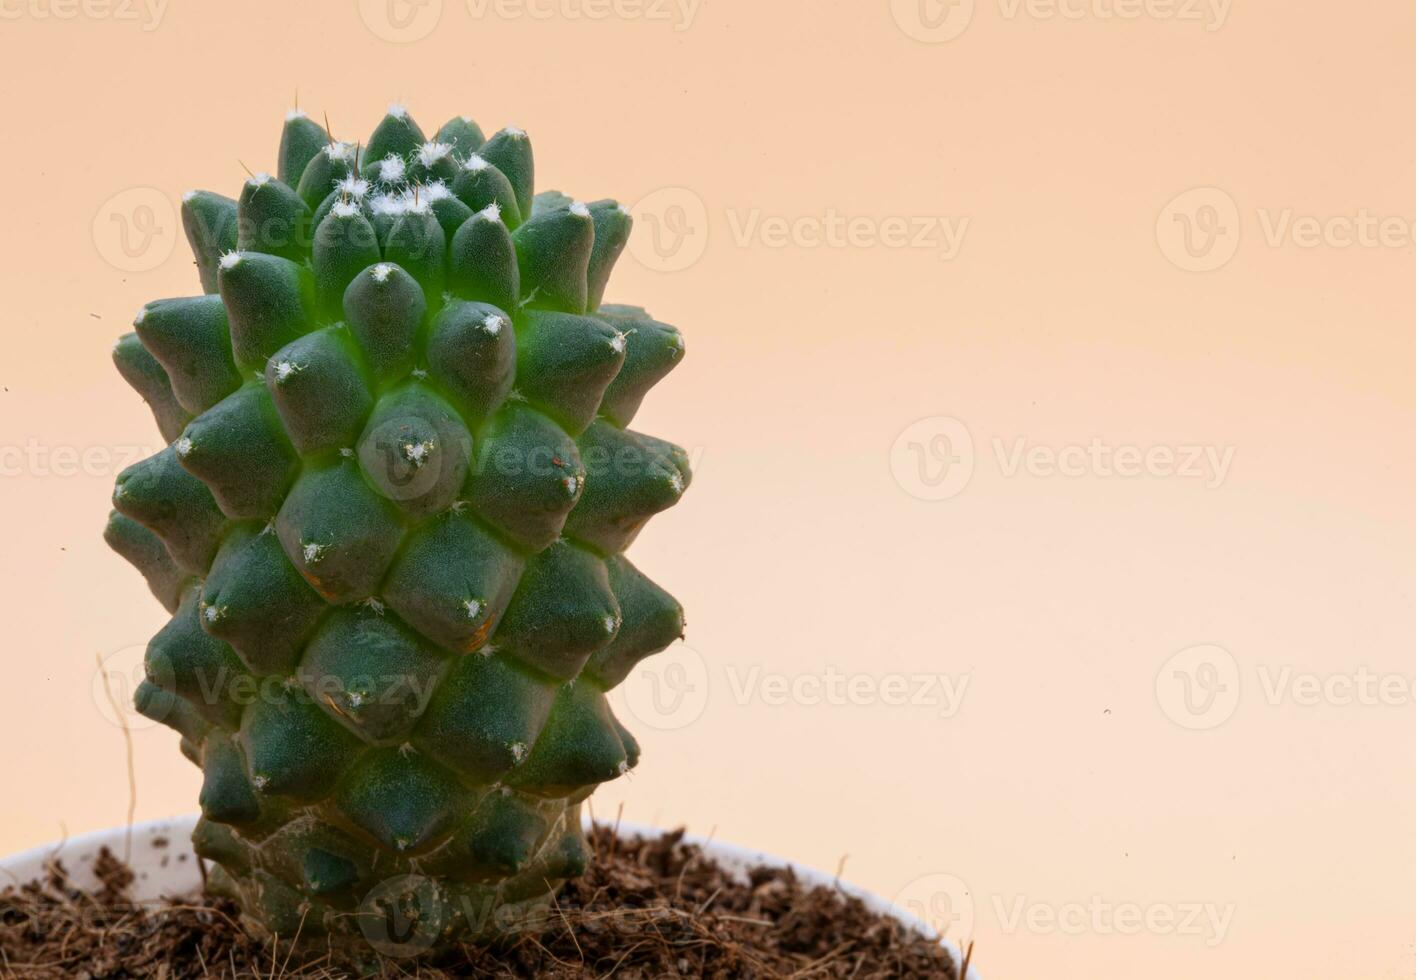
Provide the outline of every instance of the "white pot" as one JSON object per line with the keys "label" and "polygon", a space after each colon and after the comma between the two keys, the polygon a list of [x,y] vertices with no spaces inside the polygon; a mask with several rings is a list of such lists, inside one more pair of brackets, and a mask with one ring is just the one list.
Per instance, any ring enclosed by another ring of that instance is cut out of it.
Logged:
{"label": "white pot", "polygon": [[[137,901],[154,902],[164,898],[196,895],[201,889],[201,874],[189,840],[197,818],[193,815],[137,824],[132,829],[129,864],[136,876],[131,893]],[[92,872],[93,860],[103,846],[122,858],[127,838],[126,828],[113,828],[42,846],[0,860],[0,877],[17,884],[43,877],[45,862],[61,858],[74,884],[88,890],[99,884]],[[760,852],[689,834],[683,840],[700,846],[704,854],[727,870],[741,874],[754,866],[790,867],[805,886],[833,887],[847,895],[860,899],[869,910],[887,915],[929,936],[935,931],[917,917],[872,894],[813,869]],[[623,821],[619,829],[625,836],[657,837],[664,831]],[[940,940],[958,963],[963,961],[959,946],[947,936]],[[971,966],[965,980],[982,980],[976,969]]]}

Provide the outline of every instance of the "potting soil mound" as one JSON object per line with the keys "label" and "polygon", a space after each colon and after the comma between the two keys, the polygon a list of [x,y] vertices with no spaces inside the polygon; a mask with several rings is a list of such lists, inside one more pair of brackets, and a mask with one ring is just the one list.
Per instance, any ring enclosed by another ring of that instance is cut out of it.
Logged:
{"label": "potting soil mound", "polygon": [[70,980],[226,978],[426,978],[615,978],[646,980],[669,977],[742,978],[958,978],[957,968],[945,948],[834,889],[804,887],[789,870],[756,868],[741,882],[674,833],[652,840],[618,837],[608,828],[596,828],[591,844],[596,856],[588,873],[564,887],[540,929],[496,946],[465,946],[439,961],[392,959],[355,963],[328,946],[259,943],[240,931],[235,906],[221,899],[136,905],[127,895],[133,873],[107,850],[95,862],[102,888],[90,893],[73,888],[60,865],[53,866],[49,879],[0,893],[0,977]]}

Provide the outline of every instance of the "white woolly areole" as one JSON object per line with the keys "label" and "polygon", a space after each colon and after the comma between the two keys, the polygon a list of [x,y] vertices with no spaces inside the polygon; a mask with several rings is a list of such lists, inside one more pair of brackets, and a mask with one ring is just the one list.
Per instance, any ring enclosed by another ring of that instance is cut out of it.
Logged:
{"label": "white woolly areole", "polygon": [[424,143],[418,152],[418,159],[423,166],[428,167],[450,155],[452,151],[451,144],[435,141],[429,141]]}
{"label": "white woolly areole", "polygon": [[272,178],[269,173],[262,171],[250,177],[247,183],[256,187],[260,187],[270,182]]}
{"label": "white woolly areole", "polygon": [[328,144],[322,148],[321,152],[334,161],[345,161],[352,158],[356,149],[355,144],[343,141]]}
{"label": "white woolly areole", "polygon": [[274,374],[277,382],[284,382],[301,369],[301,366],[287,360],[282,360],[275,365]]}
{"label": "white woolly areole", "polygon": [[303,110],[297,107],[289,110],[285,113],[285,120],[288,122],[300,119],[307,118],[307,113]]}
{"label": "white woolly areole", "polygon": [[525,138],[527,134],[524,130],[519,127],[513,125],[509,125],[503,129],[502,133],[514,138]]}
{"label": "white woolly areole", "polygon": [[363,198],[371,189],[370,183],[366,179],[351,175],[341,179],[335,183],[335,188],[339,193],[359,199]]}
{"label": "white woolly areole", "polygon": [[221,269],[229,270],[234,268],[240,264],[243,258],[243,253],[236,251],[230,251],[223,254],[218,262]]}
{"label": "white woolly areole", "polygon": [[401,120],[407,116],[407,108],[403,103],[399,102],[390,103],[387,110],[388,115]]}
{"label": "white woolly areole", "polygon": [[491,164],[478,154],[473,153],[464,161],[463,166],[466,170],[479,171],[490,168]]}
{"label": "white woolly areole", "polygon": [[226,611],[226,607],[206,606],[203,610],[203,615],[207,622],[211,623],[215,623],[219,621]]}
{"label": "white woolly areole", "polygon": [[631,216],[631,211],[627,206],[622,203],[616,203],[616,210],[621,214],[627,216]]}
{"label": "white woolly areole", "polygon": [[616,331],[615,335],[610,341],[610,346],[615,352],[620,353],[625,352],[627,335],[625,332]]}
{"label": "white woolly areole", "polygon": [[331,214],[340,217],[350,217],[359,213],[359,207],[352,202],[346,201],[338,201],[331,208]]}
{"label": "white woolly areole", "polygon": [[476,599],[468,599],[463,602],[463,606],[469,619],[476,620],[482,609],[482,603]]}
{"label": "white woolly areole", "polygon": [[380,179],[387,183],[393,183],[403,180],[406,170],[406,164],[402,158],[392,154],[377,163],[378,172]]}
{"label": "white woolly areole", "polygon": [[676,494],[682,494],[685,488],[684,480],[682,474],[675,470],[669,477],[669,484]]}
{"label": "white woolly areole", "polygon": [[394,216],[406,214],[426,214],[430,209],[430,202],[423,196],[421,189],[407,188],[399,192],[383,194],[373,200],[371,204],[376,213]]}
{"label": "white woolly areole", "polygon": [[421,197],[431,203],[448,198],[452,196],[452,192],[443,181],[435,181],[423,187],[421,191]]}
{"label": "white woolly areole", "polygon": [[503,318],[496,314],[491,314],[483,321],[482,328],[489,334],[494,336],[499,334],[504,324]]}
{"label": "white woolly areole", "polygon": [[146,305],[141,308],[135,317],[133,323],[135,326],[143,324],[148,313],[149,307]]}
{"label": "white woolly areole", "polygon": [[501,207],[499,203],[494,201],[481,211],[477,212],[476,217],[486,220],[501,222]]}
{"label": "white woolly areole", "polygon": [[198,191],[194,190],[190,190],[183,193],[181,199],[183,203],[189,203],[198,195]]}
{"label": "white woolly areole", "polygon": [[325,549],[324,546],[317,543],[309,542],[311,543],[302,543],[301,549],[302,557],[306,563],[310,563],[317,562]]}
{"label": "white woolly areole", "polygon": [[174,447],[176,454],[180,457],[185,457],[191,452],[193,445],[191,439],[184,436],[180,438],[174,443]]}
{"label": "white woolly areole", "polygon": [[415,443],[408,443],[403,446],[404,456],[416,466],[421,466],[429,458],[435,447],[434,441],[430,439]]}
{"label": "white woolly areole", "polygon": [[375,281],[382,283],[387,281],[393,269],[393,265],[389,263],[380,263],[375,265],[372,272],[372,276]]}
{"label": "white woolly areole", "polygon": [[590,217],[590,213],[588,205],[584,202],[580,201],[575,201],[569,206],[569,212],[580,217]]}
{"label": "white woolly areole", "polygon": [[382,193],[373,197],[370,202],[371,209],[377,215],[398,215],[403,213],[406,206],[402,195]]}

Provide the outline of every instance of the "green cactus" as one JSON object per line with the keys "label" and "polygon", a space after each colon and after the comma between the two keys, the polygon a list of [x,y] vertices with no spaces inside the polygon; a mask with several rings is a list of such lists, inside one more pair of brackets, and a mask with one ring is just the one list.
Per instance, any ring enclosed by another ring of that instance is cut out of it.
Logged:
{"label": "green cactus", "polygon": [[235,200],[198,190],[181,207],[205,295],[149,303],[114,349],[118,369],[149,404],[169,447],[120,474],[106,536],[174,617],[150,643],[137,710],[178,730],[184,754],[203,770],[196,849],[213,863],[212,888],[235,899],[255,932],[358,942],[385,907],[430,889],[439,899],[436,928],[415,951],[509,930],[586,863],[579,808],[596,786],[633,768],[640,748],[611,712],[605,696],[637,663],[682,635],[682,608],[622,556],[649,517],[678,501],[690,478],[684,451],[627,429],[647,390],[683,358],[680,333],[635,307],[601,305],[606,280],[629,235],[629,214],[612,200],[585,205],[553,192],[534,195],[531,141],[514,127],[487,138],[466,116],[449,121],[430,141],[401,107],[393,106],[363,148],[338,142],[298,111],[286,119],[276,176],[254,175]]}

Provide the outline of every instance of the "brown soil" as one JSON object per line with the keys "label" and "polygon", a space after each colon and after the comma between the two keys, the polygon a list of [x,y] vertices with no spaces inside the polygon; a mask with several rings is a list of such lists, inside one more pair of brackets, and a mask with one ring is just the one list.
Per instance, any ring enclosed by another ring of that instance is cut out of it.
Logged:
{"label": "brown soil", "polygon": [[122,978],[321,978],[383,977],[454,978],[616,978],[646,980],[668,977],[745,978],[958,978],[949,954],[932,941],[868,911],[860,902],[831,889],[806,889],[789,871],[755,868],[748,884],[737,882],[676,833],[651,841],[616,837],[610,829],[599,828],[592,842],[597,858],[589,874],[563,888],[547,929],[497,948],[468,946],[436,965],[419,960],[382,961],[380,973],[343,961],[334,950],[276,949],[248,938],[236,923],[236,908],[225,901],[205,899],[194,904],[136,905],[126,896],[132,872],[105,850],[95,864],[103,886],[94,894],[76,890],[56,865],[48,880],[0,893],[0,976],[42,980],[118,980]]}

